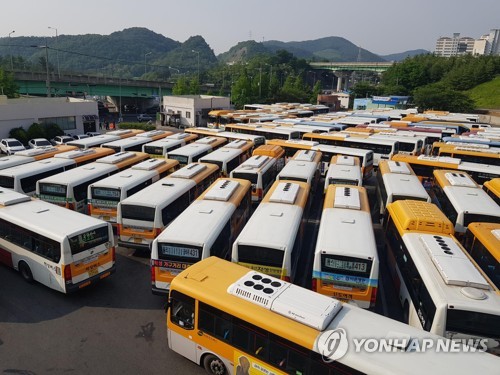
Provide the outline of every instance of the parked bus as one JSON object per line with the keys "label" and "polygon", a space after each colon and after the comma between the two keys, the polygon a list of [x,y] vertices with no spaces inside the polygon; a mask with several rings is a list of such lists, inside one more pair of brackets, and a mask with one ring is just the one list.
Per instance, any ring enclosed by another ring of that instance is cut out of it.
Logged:
{"label": "parked bus", "polygon": [[473,178],[475,182],[481,185],[493,178],[500,177],[500,165],[492,165],[476,163],[465,162],[460,159],[441,156],[432,156],[420,155],[418,156],[410,155],[397,154],[392,157],[392,161],[404,162],[409,164],[412,168],[417,176],[423,181],[432,181],[434,177],[433,173],[435,169],[443,169],[454,170],[458,172],[466,172]]}
{"label": "parked bus", "polygon": [[500,296],[496,294],[490,282],[479,270],[453,235],[454,231],[453,224],[434,204],[420,201],[403,200],[388,205],[388,217],[385,227],[388,266],[400,301],[403,307],[404,321],[411,325],[448,338],[458,337],[466,339],[488,339],[488,349],[499,355],[500,325]]}
{"label": "parked bus", "polygon": [[322,155],[320,151],[306,150],[299,150],[288,162],[277,175],[276,180],[283,181],[289,180],[305,182],[310,185],[310,191],[314,192],[319,182],[320,173],[319,170],[320,163],[322,159]]}
{"label": "parked bus", "polygon": [[175,218],[210,185],[216,180],[219,174],[217,166],[212,164],[192,163],[119,202],[117,209],[118,239],[118,244],[122,246],[142,250],[150,250],[153,241],[171,221]]}
{"label": "parked bus", "polygon": [[211,110],[208,114],[207,127],[210,129],[218,129],[221,124],[225,125],[222,115],[225,115],[233,111],[231,110],[226,109],[222,110],[218,109],[216,110]]}
{"label": "parked bus", "polygon": [[167,159],[154,159],[148,159],[110,176],[99,180],[89,185],[87,193],[88,199],[87,213],[92,216],[117,226],[117,206],[120,201],[132,195],[164,177],[172,173],[178,169],[178,161]]}
{"label": "parked bus", "polygon": [[36,195],[42,200],[68,208],[68,209],[83,213],[87,213],[87,200],[88,186],[95,182],[132,166],[148,158],[147,154],[139,152],[122,152],[101,158],[92,163],[80,166],[67,171],[52,175],[45,178],[39,179],[36,185]]}
{"label": "parked bus", "polygon": [[145,133],[145,131],[141,129],[117,129],[115,130],[108,131],[104,134],[107,135],[117,136],[122,139],[137,136],[137,135]]}
{"label": "parked bus", "polygon": [[199,159],[200,162],[215,164],[219,166],[220,176],[223,177],[229,177],[230,173],[237,167],[251,156],[251,151],[253,147],[253,143],[251,141],[241,140],[237,140],[228,143],[222,147],[204,156]]}
{"label": "parked bus", "polygon": [[336,184],[341,184],[357,186],[361,186],[363,181],[359,158],[351,156],[341,155],[334,155],[331,159],[325,179],[324,188],[324,193],[326,193],[329,185]]}
{"label": "parked bus", "polygon": [[225,131],[221,129],[213,129],[202,127],[193,127],[191,128],[186,128],[185,131],[186,133],[195,134],[201,136],[213,136],[222,137],[227,139],[231,141],[234,140],[248,140],[252,141],[255,148],[266,143],[265,137],[261,135],[257,135],[240,133]]}
{"label": "parked bus", "polygon": [[81,149],[86,149],[94,147],[98,147],[105,143],[115,141],[121,139],[119,135],[111,135],[103,134],[101,135],[95,136],[82,139],[75,140],[67,143],[66,145],[73,146],[77,147]]}
{"label": "parked bus", "polygon": [[380,217],[383,219],[387,206],[391,203],[400,200],[416,200],[420,201],[431,202],[431,198],[419,179],[409,165],[403,162],[389,161],[383,160],[379,165],[379,169],[376,176],[377,180],[377,194]]}
{"label": "parked bus", "polygon": [[259,124],[247,124],[243,125],[235,124],[230,124],[225,127],[226,131],[254,135],[263,136],[266,140],[275,139],[281,139],[285,140],[296,139],[301,139],[301,133],[293,129],[284,127],[265,127]]}
{"label": "parked bus", "polygon": [[113,232],[110,225],[94,218],[88,217],[30,197],[8,189],[0,188],[0,262],[19,271],[22,277],[29,282],[36,281],[50,288],[63,293],[69,293],[77,291],[109,276],[115,271],[115,253]]}
{"label": "parked bus", "polygon": [[500,165],[500,148],[492,147],[485,145],[464,145],[462,146],[458,145],[446,144],[439,147],[438,156],[446,156],[454,158],[459,158],[463,161],[497,166]]}
{"label": "parked bus", "polygon": [[312,282],[312,289],[317,292],[344,301],[352,301],[362,308],[375,308],[379,274],[379,261],[366,188],[349,185],[330,185],[326,192],[313,261]]}
{"label": "parked bus", "polygon": [[135,136],[104,143],[99,147],[105,148],[109,148],[115,151],[116,153],[121,152],[125,152],[129,151],[134,152],[140,152],[143,150],[143,146],[147,144],[158,140],[163,139],[173,134],[173,133],[169,131],[159,130],[153,130],[146,132],[142,133]]}
{"label": "parked bus", "polygon": [[142,152],[148,153],[152,158],[164,158],[167,153],[184,146],[198,139],[198,136],[194,134],[182,133],[177,133],[166,137],[149,143],[147,143],[142,146]]}
{"label": "parked bus", "polygon": [[231,246],[250,216],[251,204],[250,182],[246,180],[226,178],[219,178],[201,195],[190,205],[153,241],[151,255],[152,293],[163,295],[168,294],[172,279],[184,269],[201,260],[214,255],[222,259],[230,260]]}
{"label": "parked bus", "polygon": [[457,237],[461,237],[465,232],[468,225],[473,222],[485,222],[500,223],[500,208],[488,194],[465,172],[457,172],[453,170],[434,170],[434,182],[431,193],[435,202],[451,221],[453,224]]}
{"label": "parked bus", "polygon": [[49,158],[0,170],[0,187],[11,189],[17,192],[26,194],[31,196],[36,193],[36,185],[38,180],[44,178],[69,170],[75,167],[74,161],[70,159],[60,158]]}
{"label": "parked bus", "polygon": [[340,133],[324,133],[322,134],[308,133],[303,136],[304,141],[305,140],[316,142],[322,145],[340,146],[341,147],[363,149],[373,151],[374,159],[372,164],[376,167],[381,160],[387,160],[399,152],[399,142],[394,139],[386,139],[368,138],[349,136],[348,134]]}
{"label": "parked bus", "polygon": [[46,159],[52,157],[57,154],[73,150],[77,148],[75,146],[61,145],[56,146],[47,148],[30,149],[19,151],[12,155],[0,157],[0,170],[32,162],[34,161]]}
{"label": "parked bus", "polygon": [[309,194],[310,187],[307,183],[298,181],[276,181],[256,209],[238,237],[233,244],[231,260],[252,269],[286,280],[294,280],[298,260],[304,234],[303,219]]}
{"label": "parked bus", "polygon": [[278,146],[266,145],[261,145],[253,151],[253,156],[248,159],[233,170],[230,174],[231,178],[245,179],[251,182],[251,198],[253,203],[259,203],[274,182],[279,171],[283,168],[284,162],[284,152],[282,148]]}
{"label": "parked bus", "polygon": [[[215,257],[209,257],[181,272],[172,282],[167,307],[167,332],[169,348],[204,368],[208,374],[311,374],[315,375],[352,374],[444,374],[465,375],[477,372],[483,375],[497,374],[500,360],[494,356],[467,348],[462,345],[383,316],[336,300]],[[384,338],[392,345],[385,350],[356,350],[351,338],[362,339]],[[415,351],[411,346],[421,348],[425,341],[432,345],[433,349]],[[435,350],[441,343],[445,347],[454,346],[456,350]]]}
{"label": "parked bus", "polygon": [[178,160],[181,167],[185,166],[192,163],[197,162],[204,156],[217,149],[221,147],[227,143],[227,139],[220,137],[204,137],[206,138],[201,138],[193,142],[182,147],[176,149],[172,151],[167,152],[166,157],[170,159]]}
{"label": "parked bus", "polygon": [[463,239],[463,246],[468,252],[477,264],[492,282],[499,291],[500,289],[500,223],[470,223]]}
{"label": "parked bus", "polygon": [[483,186],[483,190],[500,206],[500,177],[496,178],[492,178],[491,180],[484,182]]}

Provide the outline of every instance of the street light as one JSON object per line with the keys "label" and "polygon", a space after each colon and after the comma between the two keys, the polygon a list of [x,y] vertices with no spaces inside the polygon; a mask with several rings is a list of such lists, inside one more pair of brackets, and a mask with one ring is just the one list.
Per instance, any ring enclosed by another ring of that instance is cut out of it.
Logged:
{"label": "street light", "polygon": [[200,82],[200,52],[195,50],[192,50],[193,53],[197,53],[198,63],[198,82]]}
{"label": "street light", "polygon": [[144,74],[148,73],[147,72],[147,70],[146,57],[151,54],[153,53],[151,52],[147,52],[149,53],[145,53],[144,58]]}
{"label": "street light", "polygon": [[29,47],[38,48],[43,48],[45,49],[46,59],[46,83],[47,93],[47,97],[51,97],[50,77],[49,72],[48,50],[48,48],[49,48],[46,40],[46,45],[40,45],[42,46],[36,45],[32,45]]}
{"label": "street light", "polygon": [[13,71],[13,60],[11,48],[11,43],[10,38],[11,34],[15,33],[15,30],[14,30],[8,34],[9,42],[9,49],[10,59],[11,67],[11,71]]}
{"label": "street light", "polygon": [[59,47],[58,44],[58,29],[50,26],[48,26],[48,29],[52,29],[55,30],[56,36],[56,55],[57,63],[58,75],[59,81],[61,77],[60,74],[60,68],[58,52]]}
{"label": "street light", "polygon": [[172,70],[178,71],[177,72],[177,74],[180,74],[180,70],[176,68],[174,68],[170,66],[168,68]]}

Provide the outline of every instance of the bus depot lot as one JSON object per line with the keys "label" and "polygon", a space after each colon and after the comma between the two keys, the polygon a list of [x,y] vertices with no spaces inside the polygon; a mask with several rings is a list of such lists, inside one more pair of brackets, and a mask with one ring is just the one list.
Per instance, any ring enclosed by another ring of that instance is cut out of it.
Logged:
{"label": "bus depot lot", "polygon": [[[0,374],[60,374],[64,373],[81,374],[205,374],[202,368],[170,350],[168,346],[164,308],[166,298],[153,295],[151,291],[149,260],[148,254],[121,247],[117,247],[117,270],[115,274],[98,284],[71,295],[64,295],[39,284],[27,284],[15,270],[0,265],[0,284],[2,288],[0,295]],[[300,270],[298,284],[310,287],[310,274],[312,258],[322,204],[322,190],[317,188],[306,228],[306,236],[299,263],[304,265]],[[381,254],[380,285],[375,312],[398,319],[402,316],[401,309],[389,279],[383,254]],[[383,241],[380,226],[375,225],[377,241]],[[369,185],[370,203],[375,199],[375,190]]]}

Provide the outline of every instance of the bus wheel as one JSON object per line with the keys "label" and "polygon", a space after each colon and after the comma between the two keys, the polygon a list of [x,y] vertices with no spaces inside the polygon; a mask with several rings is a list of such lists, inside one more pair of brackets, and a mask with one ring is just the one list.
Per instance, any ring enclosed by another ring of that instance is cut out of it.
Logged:
{"label": "bus wheel", "polygon": [[207,373],[213,375],[223,375],[227,374],[227,371],[225,366],[221,359],[213,355],[208,355],[204,358],[203,363],[204,367]]}
{"label": "bus wheel", "polygon": [[19,263],[19,271],[21,274],[21,275],[27,282],[32,283],[34,279],[31,271],[30,268],[27,263],[22,261],[22,262]]}

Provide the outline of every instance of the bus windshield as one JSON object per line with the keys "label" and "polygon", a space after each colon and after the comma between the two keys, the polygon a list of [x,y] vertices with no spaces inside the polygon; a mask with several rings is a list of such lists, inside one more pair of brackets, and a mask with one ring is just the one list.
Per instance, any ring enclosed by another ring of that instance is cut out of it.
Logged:
{"label": "bus windshield", "polygon": [[492,338],[497,340],[500,339],[500,315],[493,315],[485,313],[455,309],[448,309],[446,323],[446,332],[454,332],[463,333],[476,336]]}
{"label": "bus windshield", "polygon": [[69,241],[72,255],[75,255],[84,251],[105,243],[109,241],[109,234],[107,226],[103,226],[91,230],[86,232],[81,233],[75,236],[69,237]]}
{"label": "bus windshield", "polygon": [[155,215],[155,207],[147,207],[135,205],[122,205],[121,208],[122,217],[126,219],[135,220],[139,220],[153,222]]}
{"label": "bus windshield", "polygon": [[247,173],[237,172],[233,172],[232,177],[235,178],[240,179],[244,179],[249,181],[253,184],[257,184],[258,176],[256,173]]}

